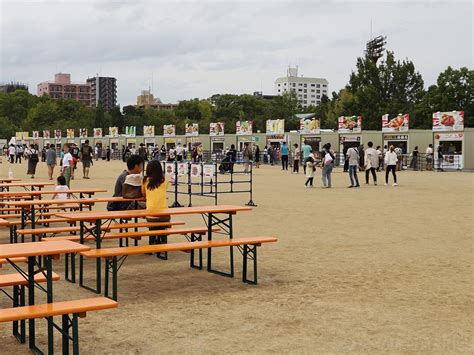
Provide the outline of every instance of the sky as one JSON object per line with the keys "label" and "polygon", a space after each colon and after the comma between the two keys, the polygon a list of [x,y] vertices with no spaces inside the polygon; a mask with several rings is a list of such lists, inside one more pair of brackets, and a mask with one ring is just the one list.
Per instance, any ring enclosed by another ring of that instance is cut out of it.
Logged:
{"label": "sky", "polygon": [[0,82],[18,81],[27,83],[35,95],[38,82],[53,80],[55,72],[70,73],[73,82],[84,82],[88,78],[96,75],[117,77],[118,103],[122,106],[135,104],[140,91],[151,87],[155,96],[167,104],[197,97],[206,98],[217,93],[241,94],[262,91],[266,94],[274,94],[274,82],[277,77],[285,76],[289,65],[299,67],[299,74],[308,77],[323,77],[329,81],[329,92],[338,91],[346,84],[358,56],[362,56],[368,39],[379,34],[387,36],[387,49],[395,52],[396,58],[412,60],[428,86],[435,83],[439,73],[449,65],[455,68],[466,66],[473,70],[473,25],[474,7],[472,1],[241,1],[161,1],[141,0],[119,1],[108,0],[46,1],[0,0]]}

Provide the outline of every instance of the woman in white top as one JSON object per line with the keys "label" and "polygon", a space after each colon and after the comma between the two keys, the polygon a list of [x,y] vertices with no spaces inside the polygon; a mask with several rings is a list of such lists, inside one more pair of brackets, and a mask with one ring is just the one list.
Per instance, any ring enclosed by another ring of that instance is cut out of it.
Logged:
{"label": "woman in white top", "polygon": [[385,163],[387,167],[386,169],[385,180],[385,185],[388,185],[388,179],[390,171],[392,171],[393,178],[394,182],[392,186],[397,186],[396,168],[398,161],[398,157],[395,151],[394,152],[394,147],[395,146],[391,145],[389,150],[386,152],[385,157]]}
{"label": "woman in white top", "polygon": [[63,159],[62,160],[61,174],[65,177],[67,186],[70,187],[71,172],[72,160],[73,160],[72,156],[70,152],[70,145],[67,143],[63,145],[64,155]]}
{"label": "woman in white top", "polygon": [[55,188],[55,191],[59,191],[53,197],[53,199],[61,200],[65,200],[68,199],[68,195],[70,195],[66,192],[70,190],[69,189],[66,183],[66,178],[63,176],[58,176],[57,180],[57,184]]}

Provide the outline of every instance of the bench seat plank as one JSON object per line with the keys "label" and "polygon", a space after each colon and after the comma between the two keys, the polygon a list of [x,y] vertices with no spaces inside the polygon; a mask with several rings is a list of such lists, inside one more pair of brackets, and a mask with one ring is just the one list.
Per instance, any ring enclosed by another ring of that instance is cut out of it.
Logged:
{"label": "bench seat plank", "polygon": [[[25,257],[19,257],[15,258],[11,258],[10,260],[14,263],[25,263],[27,262],[27,258]],[[9,263],[7,259],[4,259],[0,258],[0,268],[1,268],[3,264],[7,264]]]}
{"label": "bench seat plank", "polygon": [[45,304],[2,309],[0,313],[0,323],[7,322],[48,317],[70,314],[78,314],[93,311],[117,308],[118,306],[117,302],[105,297],[97,297],[95,298],[83,299]]}
{"label": "bench seat plank", "polygon": [[[21,275],[17,273],[13,274],[0,275],[0,287],[18,286],[23,285],[28,285],[28,280],[27,280]],[[46,276],[42,273],[37,273],[34,278],[36,283],[37,282],[41,283],[46,282]],[[52,279],[53,281],[57,281],[60,279],[59,275],[53,272],[52,275]],[[0,312],[1,313],[3,313],[3,308]]]}

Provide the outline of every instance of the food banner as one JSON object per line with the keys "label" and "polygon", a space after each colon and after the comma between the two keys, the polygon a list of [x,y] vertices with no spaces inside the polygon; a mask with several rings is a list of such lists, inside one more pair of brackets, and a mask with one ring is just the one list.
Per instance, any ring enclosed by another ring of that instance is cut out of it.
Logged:
{"label": "food banner", "polygon": [[79,131],[79,137],[82,138],[87,138],[88,136],[88,132],[87,128],[80,128]]}
{"label": "food banner", "polygon": [[34,139],[38,139],[39,137],[39,131],[33,131],[32,134],[32,138]]}
{"label": "food banner", "polygon": [[62,137],[62,133],[61,129],[56,129],[55,132],[55,138],[56,140],[60,140]]}
{"label": "food banner", "polygon": [[43,138],[46,139],[50,139],[50,131],[48,130],[43,130]]}
{"label": "food banner", "polygon": [[274,120],[266,120],[266,134],[271,134],[269,135],[278,134],[284,134],[284,130],[285,120],[281,119],[278,119]]}
{"label": "food banner", "polygon": [[315,118],[304,118],[300,120],[300,133],[303,134],[319,134],[320,132],[320,120]]}
{"label": "food banner", "polygon": [[23,141],[29,139],[29,132],[21,131],[23,132],[16,132],[16,138],[17,140],[21,140]]}
{"label": "food banner", "polygon": [[386,114],[382,116],[382,132],[407,132],[409,128],[409,114],[401,114],[401,113],[397,115],[395,114]]}
{"label": "food banner", "polygon": [[253,121],[237,121],[236,124],[236,134],[239,135],[252,135],[253,133]]}
{"label": "food banner", "polygon": [[214,164],[203,164],[203,176],[206,178],[212,178],[214,175],[215,171]]}
{"label": "food banner", "polygon": [[94,138],[101,138],[102,136],[102,128],[93,128],[93,134]]}
{"label": "food banner", "polygon": [[432,117],[433,127],[433,131],[464,131],[464,111],[452,111],[450,112],[439,112],[433,113]]}
{"label": "food banner", "polygon": [[69,138],[74,138],[74,129],[67,129],[66,132],[66,137]]}
{"label": "food banner", "polygon": [[146,137],[154,137],[155,135],[155,127],[152,125],[148,126],[144,126],[143,129],[143,136]]}
{"label": "food banner", "polygon": [[186,175],[187,173],[187,163],[179,163],[177,164],[178,172],[178,177],[181,177]]}
{"label": "food banner", "polygon": [[434,135],[435,141],[462,141],[464,136],[464,134],[462,133],[440,133]]}
{"label": "food banner", "polygon": [[125,129],[125,136],[130,137],[135,137],[136,135],[136,126],[126,126]]}
{"label": "food banner", "polygon": [[201,177],[202,170],[201,168],[201,164],[197,164],[193,163],[192,165],[191,163],[191,177],[193,177],[197,178]]}
{"label": "food banner", "polygon": [[217,122],[213,123],[210,123],[210,130],[209,132],[210,136],[223,136],[224,134],[224,122]]}
{"label": "food banner", "polygon": [[175,164],[173,163],[166,163],[165,166],[165,175],[169,177],[174,176],[175,172]]}
{"label": "food banner", "polygon": [[191,124],[186,123],[185,126],[185,136],[189,137],[190,136],[198,136],[199,134],[199,128],[198,123],[189,123]]}
{"label": "food banner", "polygon": [[112,137],[117,137],[119,136],[119,132],[118,127],[109,127],[109,136]]}
{"label": "food banner", "polygon": [[341,133],[359,133],[361,132],[362,122],[362,116],[357,116],[353,115],[355,116],[342,116],[338,118],[338,132]]}
{"label": "food banner", "polygon": [[166,137],[174,137],[176,134],[176,129],[175,125],[169,124],[171,125],[164,125],[163,128],[163,136]]}

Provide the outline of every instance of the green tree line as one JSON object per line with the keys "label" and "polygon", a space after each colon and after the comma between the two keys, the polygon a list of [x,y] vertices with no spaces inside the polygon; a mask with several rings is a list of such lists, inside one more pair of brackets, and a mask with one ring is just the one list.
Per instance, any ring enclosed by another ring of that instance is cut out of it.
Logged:
{"label": "green tree line", "polygon": [[288,93],[270,100],[251,95],[216,94],[206,99],[181,100],[175,110],[160,110],[131,106],[117,107],[106,113],[101,107],[95,108],[87,107],[77,101],[66,99],[54,100],[47,96],[38,97],[23,90],[17,90],[11,93],[0,93],[0,138],[9,138],[19,131],[49,130],[73,128],[77,129],[86,128],[92,133],[92,128],[102,128],[108,133],[108,127],[117,126],[122,134],[125,126],[137,126],[137,135],[142,135],[143,125],[155,125],[155,134],[162,135],[164,124],[176,124],[177,134],[184,134],[185,123],[198,122],[200,133],[205,134],[209,133],[209,123],[219,121],[225,122],[225,132],[235,133],[235,123],[240,120],[253,120],[255,131],[265,132],[265,122],[269,119],[285,119],[285,130],[299,129],[299,123],[293,116],[298,113],[315,113],[321,120],[321,127],[327,129],[337,129],[337,117],[345,115],[363,115],[363,130],[381,130],[381,115],[388,113],[410,113],[410,128],[419,128],[430,129],[432,124],[432,113],[439,111],[463,110],[465,114],[465,127],[474,127],[474,71],[465,67],[454,69],[449,67],[439,75],[436,83],[425,89],[421,74],[417,72],[413,63],[407,59],[397,61],[393,52],[387,52],[385,58],[376,65],[367,58],[358,58],[356,68],[351,74],[347,86],[338,92],[333,92],[331,97],[323,96],[319,106],[300,107],[295,93]]}

